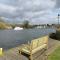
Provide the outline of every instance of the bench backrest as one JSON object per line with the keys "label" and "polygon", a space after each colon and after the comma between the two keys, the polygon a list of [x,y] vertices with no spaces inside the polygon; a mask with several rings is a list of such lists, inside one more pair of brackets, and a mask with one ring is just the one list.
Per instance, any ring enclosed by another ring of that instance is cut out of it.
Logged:
{"label": "bench backrest", "polygon": [[48,36],[46,36],[36,39],[32,40],[31,43],[31,49],[34,49],[44,44],[47,44],[48,42]]}

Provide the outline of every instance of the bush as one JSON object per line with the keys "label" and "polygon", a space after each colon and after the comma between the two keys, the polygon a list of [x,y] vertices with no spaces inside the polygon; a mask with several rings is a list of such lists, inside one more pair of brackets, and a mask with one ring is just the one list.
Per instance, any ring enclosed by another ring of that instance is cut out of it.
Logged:
{"label": "bush", "polygon": [[51,33],[49,37],[53,39],[56,39],[56,33]]}
{"label": "bush", "polygon": [[57,30],[56,33],[56,39],[59,39],[60,41],[60,31]]}

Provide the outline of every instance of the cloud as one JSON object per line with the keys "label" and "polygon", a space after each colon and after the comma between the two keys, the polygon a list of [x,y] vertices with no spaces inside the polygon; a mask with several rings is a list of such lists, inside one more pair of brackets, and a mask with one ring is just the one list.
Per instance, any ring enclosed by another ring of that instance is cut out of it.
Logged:
{"label": "cloud", "polygon": [[[56,7],[59,7],[59,3],[60,1],[58,0],[11,0],[13,1],[9,0],[0,0],[0,16],[3,16],[9,18],[9,21],[11,18],[11,21],[15,19],[13,18],[14,16],[17,20],[15,21],[20,21],[18,20],[22,21],[25,20],[29,20],[30,22],[35,24],[46,23],[56,23],[56,19],[55,18],[57,15],[57,10],[60,10],[57,8],[56,10]],[[54,20],[55,20],[55,21],[54,22]]]}
{"label": "cloud", "polygon": [[54,7],[59,8],[60,8],[60,0],[56,0],[56,6]]}
{"label": "cloud", "polygon": [[13,16],[15,11],[16,11],[16,7],[10,6],[11,5],[0,4],[0,16],[4,16],[8,17],[9,16]]}
{"label": "cloud", "polygon": [[6,4],[7,5],[16,6],[18,0],[0,0],[0,3]]}
{"label": "cloud", "polygon": [[50,0],[45,0],[47,1],[43,0],[28,0],[22,1],[24,0],[19,0],[18,6],[24,8],[21,10],[28,11],[33,11],[34,12],[43,10],[48,9],[50,9],[54,7],[55,6],[55,2]]}

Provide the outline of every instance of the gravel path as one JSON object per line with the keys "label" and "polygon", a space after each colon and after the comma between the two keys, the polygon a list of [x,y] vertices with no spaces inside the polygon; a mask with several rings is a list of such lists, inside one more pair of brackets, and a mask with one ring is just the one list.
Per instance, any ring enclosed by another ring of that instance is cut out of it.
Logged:
{"label": "gravel path", "polygon": [[[9,50],[4,52],[4,55],[0,57],[0,60],[28,60],[28,58],[23,55],[20,55],[18,52],[18,51],[20,47],[21,46],[14,48],[13,48]],[[47,52],[47,56],[48,55],[53,52],[56,48],[56,47],[60,46],[60,41],[52,39],[49,38],[48,46],[48,50],[45,52]],[[44,54],[40,55],[39,56],[40,52],[37,52],[39,53],[35,55],[38,55],[36,59],[33,60],[43,60],[44,56]],[[42,59],[42,57],[43,57],[43,58]]]}

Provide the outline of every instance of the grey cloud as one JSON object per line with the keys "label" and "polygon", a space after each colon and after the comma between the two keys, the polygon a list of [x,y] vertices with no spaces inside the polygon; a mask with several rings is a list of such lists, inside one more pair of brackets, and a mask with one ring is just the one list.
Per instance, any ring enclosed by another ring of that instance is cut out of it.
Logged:
{"label": "grey cloud", "polygon": [[15,6],[17,5],[17,1],[19,0],[0,0],[0,3],[8,5]]}
{"label": "grey cloud", "polygon": [[[1,8],[3,7],[0,7],[1,10],[0,15],[1,15],[5,17],[5,16],[9,18],[9,17],[13,19],[12,17],[15,16],[16,18],[19,18],[18,20],[20,19],[20,21],[24,19],[31,19],[32,22],[34,21],[35,22],[38,20],[40,22],[40,21],[42,22],[41,20],[45,21],[44,20],[48,20],[48,18],[47,17],[51,17],[48,15],[53,14],[51,13],[53,8],[54,10],[55,4],[56,3],[55,0],[52,1],[52,0],[12,0],[12,1],[11,0],[3,0],[7,2],[2,3],[2,4],[8,5],[8,7],[5,6],[7,9],[4,8],[5,11],[2,11],[2,9]],[[1,0],[0,2],[3,1]],[[8,8],[8,7],[10,7]],[[7,10],[9,10],[7,11]],[[50,11],[49,11],[50,10]],[[49,12],[50,12],[50,13]],[[37,23],[38,23],[38,22]]]}
{"label": "grey cloud", "polygon": [[[23,0],[19,0],[20,2],[18,3],[18,8],[17,10],[16,13],[18,13],[18,15],[21,15],[21,14],[24,15],[25,14],[26,15],[27,11],[29,15],[29,13],[32,12],[32,15],[34,15],[35,12],[39,12],[44,10],[51,9],[52,6],[51,5],[49,5],[49,3],[47,2],[48,0],[46,1],[47,3],[46,4],[44,0],[42,1],[43,2],[43,4],[40,2],[40,0],[25,0],[24,2]],[[35,1],[36,1],[36,2]],[[50,2],[51,2],[51,1]],[[48,4],[47,3],[48,3]],[[51,7],[50,6],[51,6]],[[34,12],[34,13],[33,12]]]}
{"label": "grey cloud", "polygon": [[60,8],[60,0],[56,0],[56,6],[54,7],[59,8]]}
{"label": "grey cloud", "polygon": [[[53,2],[49,0],[44,1],[46,0],[26,0],[22,1],[24,0],[19,0],[18,7],[22,8],[20,7],[22,7],[24,11],[30,11],[34,12],[43,10],[51,8],[54,6],[54,2]],[[49,4],[49,2],[50,2],[50,3]],[[53,5],[50,5],[51,4]]]}

